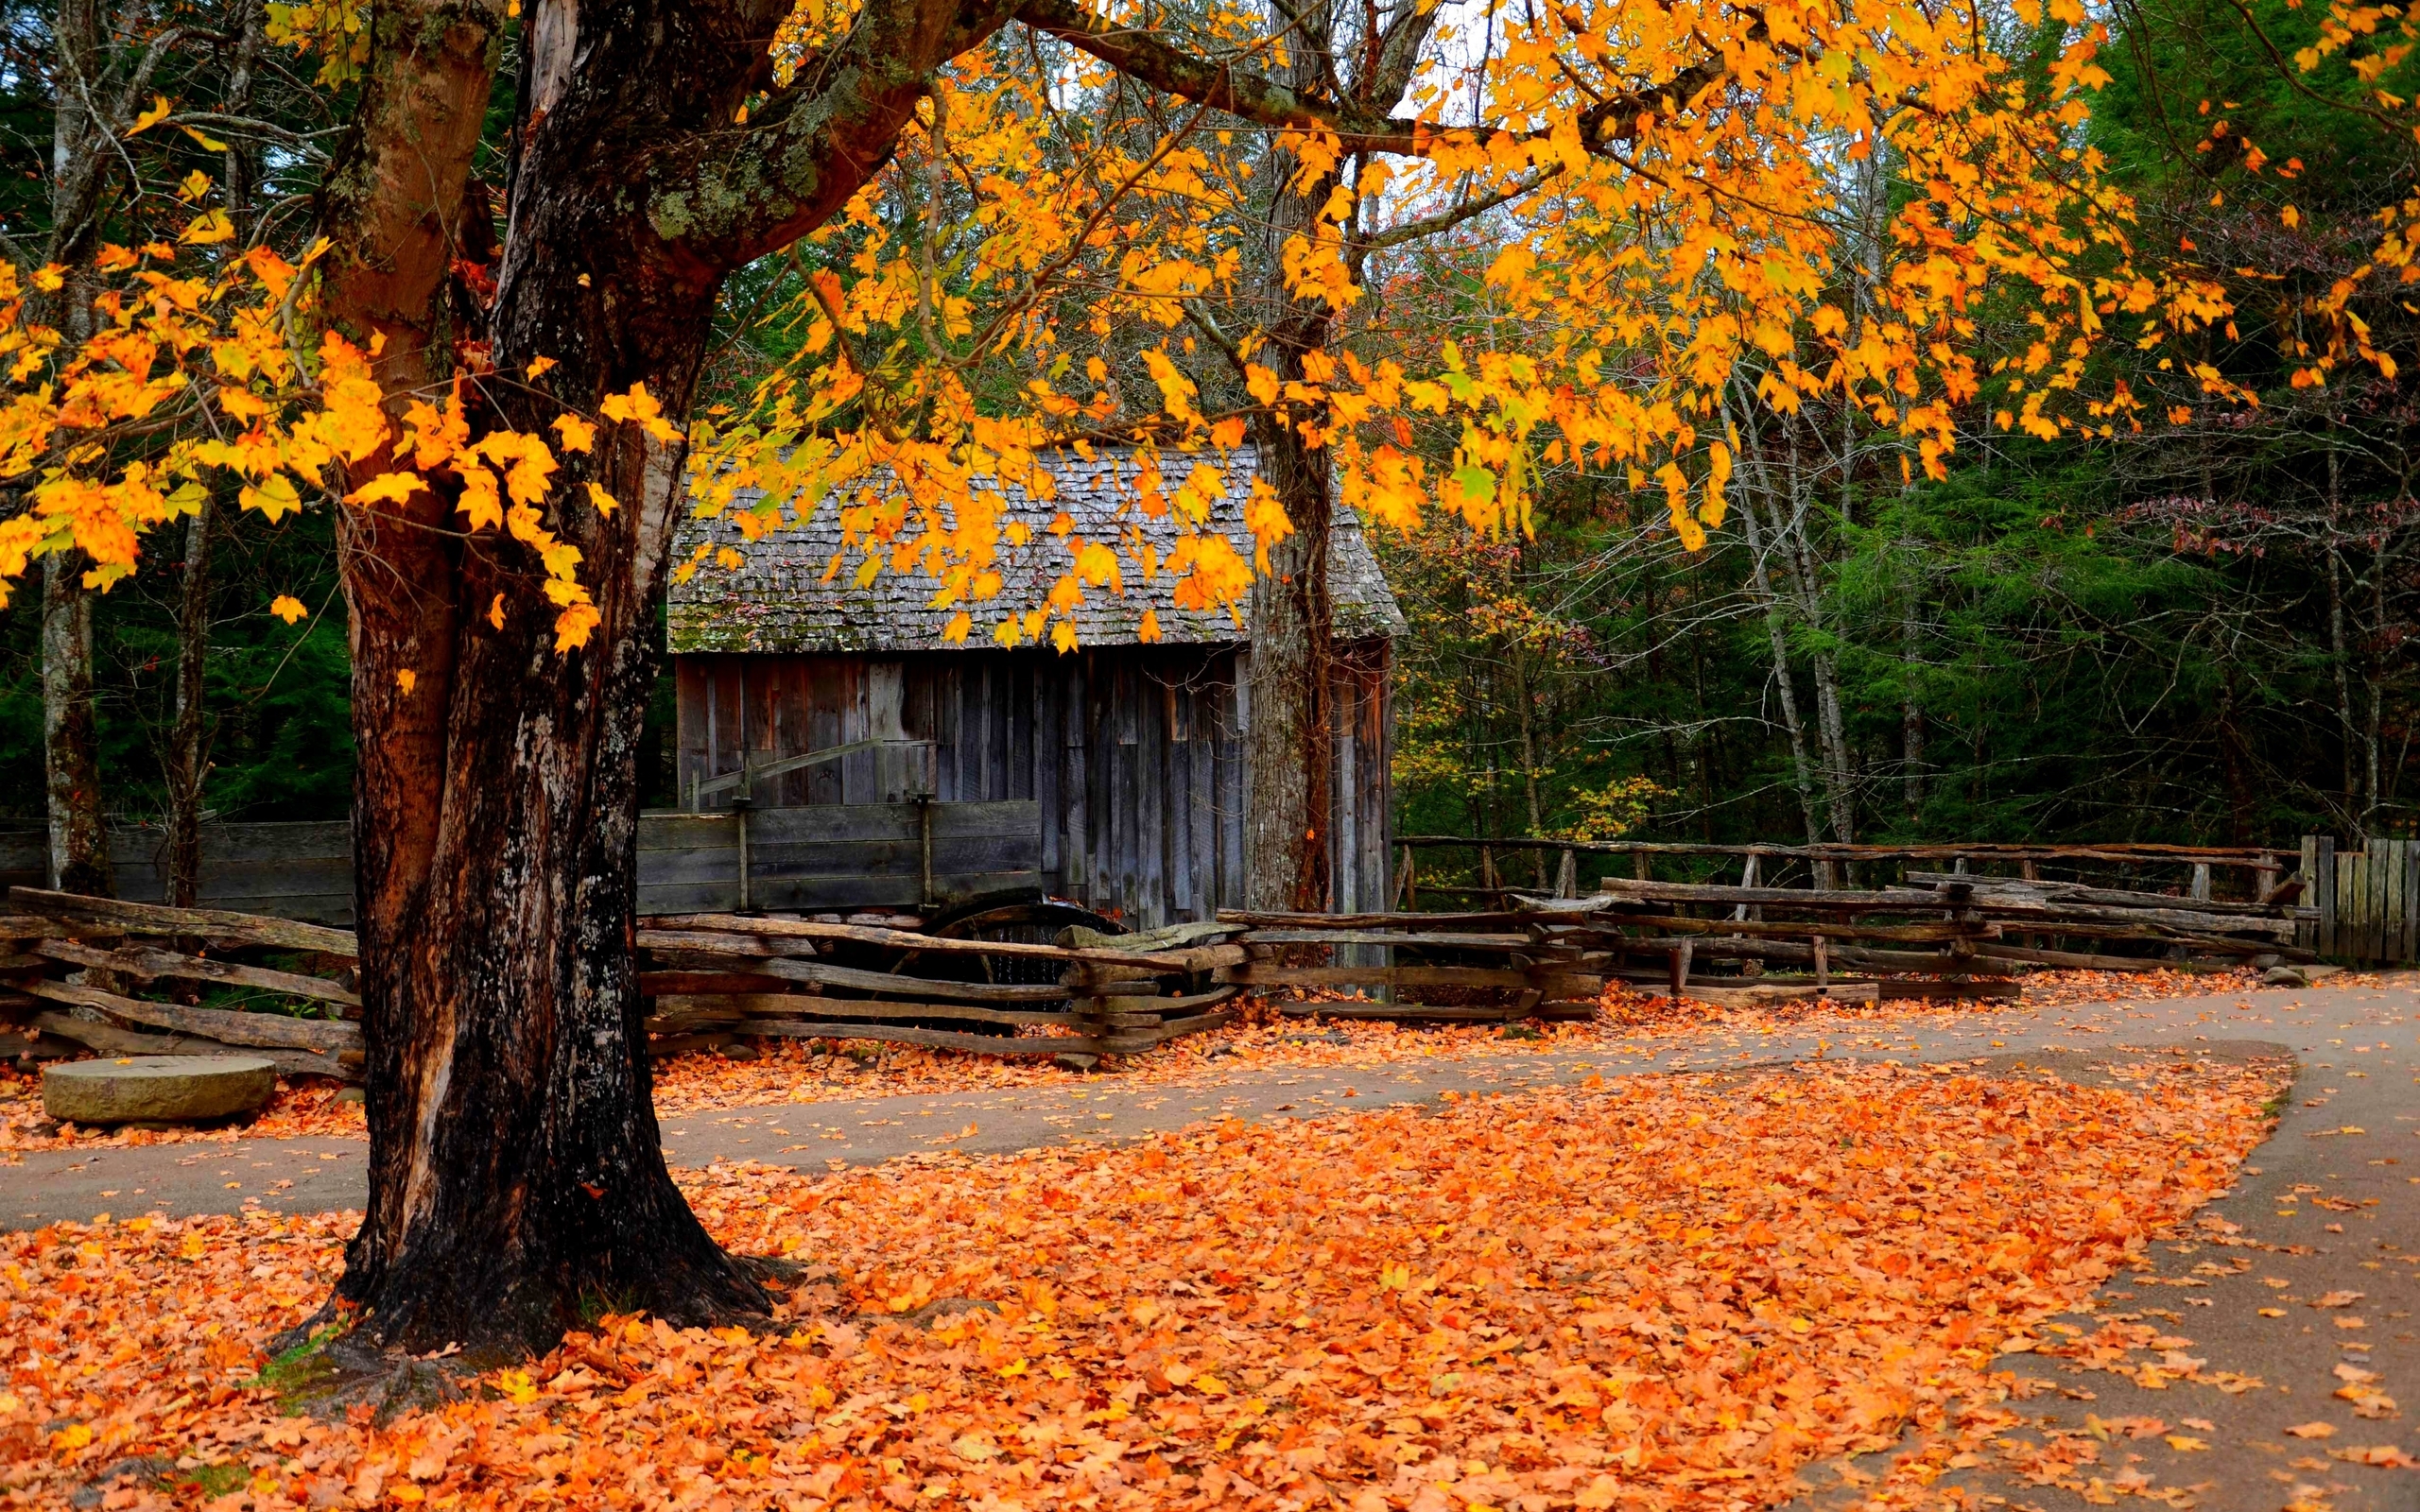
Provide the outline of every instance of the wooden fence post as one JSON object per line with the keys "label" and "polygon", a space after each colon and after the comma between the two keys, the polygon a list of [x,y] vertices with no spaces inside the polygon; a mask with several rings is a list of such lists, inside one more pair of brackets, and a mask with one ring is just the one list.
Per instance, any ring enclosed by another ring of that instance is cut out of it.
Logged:
{"label": "wooden fence post", "polygon": [[1566,847],[1561,851],[1555,888],[1555,896],[1560,899],[1577,898],[1577,874],[1575,850]]}
{"label": "wooden fence post", "polygon": [[2311,901],[2321,912],[2316,927],[2316,952],[2325,956],[2337,952],[2337,861],[2333,836],[2312,836],[2311,886],[2315,895]]}
{"label": "wooden fence post", "polygon": [[735,816],[736,853],[737,889],[736,912],[744,914],[752,911],[752,898],[749,821],[753,800],[744,792],[730,799]]}

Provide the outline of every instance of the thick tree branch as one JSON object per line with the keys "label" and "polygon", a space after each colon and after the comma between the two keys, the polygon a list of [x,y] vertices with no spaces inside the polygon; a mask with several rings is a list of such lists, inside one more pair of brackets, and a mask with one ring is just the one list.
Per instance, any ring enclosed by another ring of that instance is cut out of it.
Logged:
{"label": "thick tree branch", "polygon": [[[1404,156],[1427,156],[1441,144],[1467,133],[1426,122],[1337,108],[1260,76],[1192,55],[1148,31],[1114,24],[1085,8],[1079,0],[1019,0],[1013,15],[1028,26],[1054,36],[1149,85],[1269,127],[1334,134],[1344,150]],[[1621,93],[1590,107],[1578,118],[1582,144],[1592,154],[1637,138],[1640,117],[1685,109],[1703,91],[1727,77],[1728,65],[1719,53],[1682,70],[1662,83]],[[1762,14],[1752,11],[1751,37],[1763,36]],[[1519,141],[1546,139],[1550,131],[1513,133]]]}

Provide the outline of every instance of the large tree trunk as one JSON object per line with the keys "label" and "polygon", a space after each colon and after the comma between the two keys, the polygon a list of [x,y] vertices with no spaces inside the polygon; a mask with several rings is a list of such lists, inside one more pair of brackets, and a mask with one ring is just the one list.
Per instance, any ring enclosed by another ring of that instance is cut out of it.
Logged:
{"label": "large tree trunk", "polygon": [[[601,427],[593,455],[563,455],[546,525],[582,553],[578,571],[601,617],[582,648],[559,652],[535,556],[498,533],[456,534],[447,476],[403,507],[341,515],[359,755],[354,826],[372,1171],[370,1203],[340,1287],[374,1345],[419,1351],[456,1342],[490,1358],[544,1349],[587,1307],[643,1308],[682,1323],[763,1314],[768,1298],[702,1229],[667,1173],[652,1106],[633,945],[640,729],[656,669],[649,633],[665,590],[683,450],[628,423]],[[514,381],[483,386],[479,424],[534,433],[642,382],[676,421],[693,401],[721,278],[829,217],[882,165],[933,69],[982,35],[953,5],[893,4],[867,13],[820,97],[757,112],[760,144],[732,129],[739,103],[769,81],[764,48],[786,6],[769,0],[610,7],[543,0],[527,15],[519,107],[493,305],[464,329],[443,282],[455,257],[483,252],[484,193],[464,188],[503,27],[502,0],[422,6],[372,67],[353,147],[333,175],[328,219],[345,232],[327,301],[356,340],[384,337],[379,376],[389,396],[440,389],[486,352]],[[620,501],[610,514],[586,503],[590,480]],[[356,483],[395,464],[380,455],[354,468]],[[538,356],[557,364],[538,380],[522,377]]]}
{"label": "large tree trunk", "polygon": [[[1303,433],[1307,416],[1263,411],[1254,424],[1262,477],[1275,490],[1294,532],[1269,549],[1270,569],[1255,580],[1249,601],[1251,646],[1246,907],[1267,910],[1325,910],[1331,898],[1329,819],[1332,762],[1333,606],[1328,585],[1333,494],[1329,452]],[[1299,157],[1280,146],[1261,169],[1272,189],[1262,255],[1261,331],[1267,341],[1258,359],[1288,382],[1306,381],[1305,356],[1325,348],[1334,319],[1324,300],[1297,297],[1286,287],[1283,251],[1290,239],[1312,236],[1338,179],[1332,170],[1303,184]],[[1278,79],[1298,92],[1317,93],[1325,77],[1332,26],[1327,5],[1316,0],[1300,10]]]}
{"label": "large tree trunk", "polygon": [[[1263,476],[1274,490],[1295,532],[1270,550],[1270,571],[1256,579],[1248,604],[1253,641],[1247,740],[1251,782],[1247,827],[1247,907],[1324,911],[1332,902],[1331,850],[1334,663],[1333,606],[1327,580],[1334,505],[1332,471],[1324,436],[1305,436],[1302,417],[1262,411],[1253,423]],[[1278,1],[1270,8],[1271,30],[1286,40],[1271,79],[1297,96],[1324,98],[1337,86],[1361,110],[1381,116],[1395,109],[1409,87],[1439,8],[1435,0],[1405,0],[1381,26],[1374,7],[1362,9],[1364,34],[1357,46],[1338,50],[1337,0]],[[1316,238],[1322,214],[1341,180],[1335,167],[1303,182],[1301,159],[1280,144],[1258,171],[1272,187],[1260,254],[1259,361],[1289,384],[1312,379],[1305,357],[1322,356],[1337,327],[1336,314],[1320,296],[1298,296],[1286,286],[1284,249],[1291,238]],[[1347,245],[1347,266],[1359,280],[1368,247]]]}
{"label": "large tree trunk", "polygon": [[[116,163],[103,104],[112,94],[104,9],[99,0],[61,0],[53,17],[52,54],[58,73],[50,186],[51,231],[44,260],[68,270],[61,289],[32,294],[29,321],[58,328],[71,349],[93,335],[91,261],[100,245],[103,215]],[[47,873],[51,887],[106,896],[112,890],[96,743],[97,722],[94,704],[92,593],[81,585],[82,570],[65,554],[43,558],[42,667],[48,833]]]}
{"label": "large tree trunk", "polygon": [[[1251,654],[1246,907],[1267,910],[1325,910],[1330,898],[1328,821],[1332,759],[1333,618],[1327,577],[1332,514],[1327,454],[1305,446],[1297,431],[1265,421],[1257,428],[1261,474],[1277,490],[1294,532],[1270,549],[1270,570],[1255,579],[1250,598]],[[1285,376],[1300,379],[1299,350]]]}

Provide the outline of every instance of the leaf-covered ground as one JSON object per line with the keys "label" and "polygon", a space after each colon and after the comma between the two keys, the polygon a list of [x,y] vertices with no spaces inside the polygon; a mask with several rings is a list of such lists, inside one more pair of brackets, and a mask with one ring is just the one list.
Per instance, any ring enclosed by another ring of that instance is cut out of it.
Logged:
{"label": "leaf-covered ground", "polygon": [[[1594,1022],[1521,1025],[1509,1035],[1496,1025],[1408,1025],[1364,1021],[1311,1021],[1281,1015],[1269,1004],[1251,1003],[1241,1023],[1170,1044],[1118,1065],[1124,1082],[1196,1083],[1253,1067],[1374,1066],[1424,1057],[1519,1056],[1602,1047],[1610,1040],[1826,1022],[1865,1025],[1970,1019],[1981,1012],[2066,1008],[2254,990],[2255,973],[2048,971],[2029,975],[2019,1005],[1903,1000],[1879,1005],[1796,1002],[1748,1006],[1721,1005],[1616,985],[1605,992]],[[862,1042],[837,1052],[828,1042],[769,1040],[753,1043],[752,1059],[732,1059],[713,1052],[678,1056],[656,1066],[656,1105],[664,1114],[778,1103],[818,1103],[895,1095],[1083,1084],[1088,1075],[1036,1057],[1011,1058]],[[366,1136],[359,1106],[339,1101],[335,1085],[317,1079],[284,1082],[262,1116],[242,1127],[187,1131],[84,1129],[56,1125],[42,1110],[39,1079],[0,1062],[0,1160],[12,1151],[69,1147],[95,1142],[133,1144],[266,1138]]]}
{"label": "leaf-covered ground", "polygon": [[690,1174],[691,1197],[726,1244],[826,1268],[796,1291],[771,1333],[679,1332],[648,1319],[610,1317],[529,1368],[480,1377],[469,1400],[378,1425],[281,1417],[276,1391],[256,1383],[263,1341],[316,1308],[336,1275],[351,1214],[62,1225],[0,1240],[0,1478],[11,1503],[52,1506],[109,1475],[109,1506],[152,1506],[238,1494],[252,1505],[982,1507],[1737,1508],[1774,1503],[1811,1460],[1893,1442],[1910,1420],[1939,1434],[1899,1474],[1910,1488],[2004,1421],[1996,1345],[2087,1293],[2158,1230],[2229,1185],[2278,1084],[2265,1071],[2183,1060],[2124,1091],[2011,1074],[1821,1066],[1750,1075],[1624,1077],[1610,1085],[1313,1122],[1211,1125],[1137,1144],[983,1160],[943,1156],[819,1177],[737,1166]]}

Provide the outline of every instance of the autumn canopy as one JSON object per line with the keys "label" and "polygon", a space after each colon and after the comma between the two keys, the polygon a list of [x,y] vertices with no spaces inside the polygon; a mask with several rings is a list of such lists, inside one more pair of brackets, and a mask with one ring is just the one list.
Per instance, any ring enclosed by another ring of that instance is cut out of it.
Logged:
{"label": "autumn canopy", "polygon": [[[44,256],[1,266],[0,592],[52,561],[101,591],[131,570],[153,533],[218,499],[266,516],[336,512],[353,649],[358,878],[373,1196],[342,1285],[384,1342],[424,1349],[470,1335],[544,1347],[592,1288],[687,1319],[762,1308],[754,1284],[709,1242],[666,1176],[647,1095],[631,939],[638,724],[653,667],[648,638],[672,574],[728,571],[737,555],[668,560],[677,516],[734,510],[749,541],[826,509],[846,527],[833,574],[922,573],[961,636],[1072,648],[1076,605],[1136,576],[1174,574],[1181,602],[1262,621],[1253,704],[1275,733],[1318,728],[1322,544],[1335,506],[1405,531],[1435,514],[1517,535],[1541,468],[1585,470],[1661,497],[1680,545],[1702,546],[1756,428],[1854,421],[1896,438],[1903,477],[1938,473],[1962,424],[2046,437],[2174,424],[2250,401],[2204,353],[2237,312],[2192,249],[2148,234],[2086,136],[2107,28],[2077,0],[1678,0],[1098,9],[1080,0],[756,0],[579,6],[571,0],[310,0],[267,7],[258,41],[325,98],[327,132],[279,128],[171,69],[185,22],[102,39],[79,177]],[[1038,452],[1101,443],[1142,448],[1136,511],[1180,522],[1177,548],[1002,525],[1000,483],[1047,490]],[[2354,306],[2411,273],[2413,203],[2373,228],[2369,266],[2296,311],[2301,384],[2376,354]],[[240,180],[265,154],[320,163],[311,226],[257,214]],[[1219,481],[1209,453],[1256,443],[1251,558],[1201,524]],[[1310,757],[1256,767],[1268,857],[1300,842]],[[2401,13],[2334,0],[2303,69],[2411,24]],[[1004,598],[1002,561],[1041,557],[1057,583],[1038,603]],[[1317,903],[1317,875],[1256,858],[1284,901]]]}

